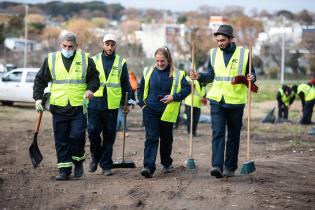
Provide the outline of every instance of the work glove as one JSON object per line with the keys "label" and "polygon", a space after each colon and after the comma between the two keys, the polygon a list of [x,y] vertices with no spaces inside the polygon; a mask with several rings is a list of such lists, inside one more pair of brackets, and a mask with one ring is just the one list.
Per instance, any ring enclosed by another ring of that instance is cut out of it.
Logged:
{"label": "work glove", "polygon": [[88,109],[89,99],[85,97],[85,94],[83,97],[83,114],[86,115],[88,113]]}
{"label": "work glove", "polygon": [[40,99],[38,100],[36,100],[35,103],[35,108],[37,112],[43,112],[44,110],[43,106],[42,105],[42,100]]}

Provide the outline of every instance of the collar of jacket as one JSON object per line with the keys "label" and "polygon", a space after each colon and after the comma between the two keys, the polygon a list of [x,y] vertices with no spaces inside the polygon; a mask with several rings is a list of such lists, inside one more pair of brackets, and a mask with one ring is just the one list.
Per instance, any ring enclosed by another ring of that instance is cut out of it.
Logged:
{"label": "collar of jacket", "polygon": [[234,53],[234,52],[236,48],[236,46],[234,42],[233,42],[229,44],[228,45],[225,49],[223,49],[221,50],[225,53]]}

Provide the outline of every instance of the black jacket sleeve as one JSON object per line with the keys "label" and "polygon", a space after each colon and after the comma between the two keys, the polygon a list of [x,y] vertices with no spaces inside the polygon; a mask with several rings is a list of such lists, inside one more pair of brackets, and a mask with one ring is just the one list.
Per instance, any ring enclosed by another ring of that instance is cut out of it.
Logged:
{"label": "black jacket sleeve", "polygon": [[187,81],[185,77],[183,77],[181,81],[181,91],[178,93],[173,94],[173,100],[178,102],[179,101],[183,100],[184,99],[189,95],[191,91],[191,87],[189,82]]}
{"label": "black jacket sleeve", "polygon": [[42,99],[44,93],[44,89],[48,86],[48,84],[51,80],[51,74],[48,65],[48,58],[45,58],[44,62],[38,73],[37,73],[34,81],[33,92],[33,99],[36,100]]}
{"label": "black jacket sleeve", "polygon": [[[253,65],[252,63],[251,72],[251,73],[254,77],[253,83],[257,82],[256,81],[256,75],[255,70]],[[249,71],[249,57],[248,59],[247,66],[246,67],[246,71],[245,75],[248,75]]]}
{"label": "black jacket sleeve", "polygon": [[127,91],[128,93],[128,101],[131,97],[131,91],[129,79],[129,75],[128,70],[127,63],[125,63],[122,68],[122,71],[120,80],[122,92],[122,96],[121,105],[123,106],[125,103],[125,97]]}
{"label": "black jacket sleeve", "polygon": [[96,92],[98,89],[100,85],[99,74],[99,73],[96,69],[96,67],[94,61],[93,62],[92,58],[88,58],[88,66],[87,73],[86,77],[87,89],[93,92]]}
{"label": "black jacket sleeve", "polygon": [[304,107],[305,103],[305,96],[303,92],[300,92],[299,94],[300,100],[301,98],[302,107]]}

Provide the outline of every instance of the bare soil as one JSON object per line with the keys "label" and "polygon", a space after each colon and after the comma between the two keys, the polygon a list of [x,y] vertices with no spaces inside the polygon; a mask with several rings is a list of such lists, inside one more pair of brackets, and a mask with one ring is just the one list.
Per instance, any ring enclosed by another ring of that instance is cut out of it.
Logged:
{"label": "bare soil", "polygon": [[[95,209],[99,210],[116,209],[173,209],[177,210],[194,209],[315,209],[315,137],[307,134],[310,126],[301,126],[296,123],[264,124],[260,122],[262,117],[273,104],[267,103],[253,104],[253,119],[251,129],[251,159],[255,161],[256,169],[254,173],[246,175],[240,175],[237,169],[235,177],[225,179],[217,179],[210,176],[211,146],[211,129],[210,124],[199,124],[198,137],[194,137],[194,158],[199,167],[195,170],[190,170],[183,167],[184,162],[188,159],[189,147],[189,138],[183,125],[178,129],[174,130],[173,156],[175,172],[168,174],[162,173],[158,157],[157,162],[157,170],[152,179],[144,179],[140,174],[142,166],[145,135],[144,129],[141,125],[142,114],[140,108],[135,108],[128,116],[128,122],[129,130],[126,139],[126,159],[135,161],[137,169],[113,169],[114,174],[110,177],[102,176],[100,168],[93,174],[87,171],[90,156],[88,139],[86,145],[87,160],[84,164],[85,173],[83,177],[79,179],[72,178],[70,181],[60,182],[55,181],[54,177],[57,173],[55,152],[50,113],[45,111],[38,138],[39,143],[44,159],[38,168],[33,170],[28,153],[28,148],[32,141],[35,113],[32,105],[21,104],[13,107],[0,106],[0,209]],[[246,117],[244,117],[244,126],[239,157],[239,169],[246,160]],[[122,150],[122,135],[118,132],[114,150],[113,159],[120,159]],[[208,109],[203,109],[204,114],[210,113]]]}

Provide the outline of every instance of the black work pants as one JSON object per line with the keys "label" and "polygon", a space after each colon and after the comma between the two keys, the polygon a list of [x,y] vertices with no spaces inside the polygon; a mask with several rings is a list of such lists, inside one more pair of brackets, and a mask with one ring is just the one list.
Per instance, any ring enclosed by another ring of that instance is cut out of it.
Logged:
{"label": "black work pants", "polygon": [[[192,128],[193,135],[196,135],[197,129],[198,124],[201,112],[201,109],[196,107],[193,107],[193,130]],[[185,112],[187,116],[187,132],[190,133],[190,128],[191,112],[191,106],[187,105],[185,105]]]}

